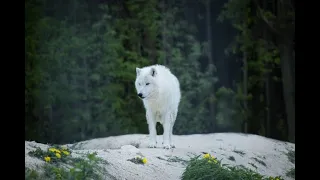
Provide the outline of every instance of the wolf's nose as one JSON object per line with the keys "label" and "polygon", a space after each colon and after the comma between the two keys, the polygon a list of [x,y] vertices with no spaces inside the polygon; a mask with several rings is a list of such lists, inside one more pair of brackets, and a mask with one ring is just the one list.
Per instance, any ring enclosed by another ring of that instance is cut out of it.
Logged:
{"label": "wolf's nose", "polygon": [[140,93],[137,95],[141,98],[142,97],[142,93]]}

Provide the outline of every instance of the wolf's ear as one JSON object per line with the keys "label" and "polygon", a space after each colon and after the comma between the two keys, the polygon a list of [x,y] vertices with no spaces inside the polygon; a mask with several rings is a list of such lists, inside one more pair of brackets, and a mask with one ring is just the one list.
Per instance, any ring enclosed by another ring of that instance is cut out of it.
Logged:
{"label": "wolf's ear", "polygon": [[155,77],[157,74],[156,69],[155,68],[151,68],[151,76]]}
{"label": "wolf's ear", "polygon": [[137,67],[136,68],[136,75],[139,76],[141,71],[141,69]]}

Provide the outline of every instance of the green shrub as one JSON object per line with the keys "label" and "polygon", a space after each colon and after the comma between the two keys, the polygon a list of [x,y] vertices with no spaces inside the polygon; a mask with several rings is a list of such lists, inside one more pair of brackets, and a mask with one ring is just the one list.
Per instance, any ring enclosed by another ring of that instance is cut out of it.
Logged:
{"label": "green shrub", "polygon": [[226,164],[221,164],[221,161],[220,161],[213,156],[209,155],[210,154],[205,154],[203,158],[198,158],[201,156],[197,156],[191,159],[182,175],[182,180],[195,180],[193,179],[202,180],[235,180],[237,179],[242,180],[240,179],[247,180],[284,180],[280,177],[265,177],[249,169],[240,166],[232,167]]}
{"label": "green shrub", "polygon": [[85,158],[76,158],[71,156],[71,150],[66,148],[58,147],[51,147],[44,151],[39,148],[34,151],[29,152],[29,155],[43,160],[47,163],[44,167],[44,171],[41,175],[34,170],[26,169],[25,178],[35,180],[41,179],[56,180],[82,180],[91,179],[98,180],[103,179],[102,174],[107,171],[98,165],[103,162],[102,159],[98,158],[95,153],[91,153],[87,154]]}

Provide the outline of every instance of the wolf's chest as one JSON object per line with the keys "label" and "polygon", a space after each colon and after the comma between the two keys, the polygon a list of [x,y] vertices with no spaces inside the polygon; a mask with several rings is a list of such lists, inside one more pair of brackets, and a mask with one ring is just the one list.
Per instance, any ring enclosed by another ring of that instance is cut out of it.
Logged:
{"label": "wolf's chest", "polygon": [[145,102],[145,106],[147,111],[151,112],[153,116],[155,122],[158,122],[162,124],[165,117],[165,115],[168,109],[168,105],[165,98],[160,99],[151,101],[149,101]]}
{"label": "wolf's chest", "polygon": [[157,115],[161,115],[162,113],[163,112],[164,112],[167,106],[166,105],[165,101],[162,99],[157,99],[159,100],[150,101],[146,102],[146,106],[147,110],[150,110],[153,114]]}
{"label": "wolf's chest", "polygon": [[149,103],[148,105],[151,111],[153,111],[153,113],[160,113],[164,108],[165,107],[162,103],[158,102],[151,102],[153,103]]}

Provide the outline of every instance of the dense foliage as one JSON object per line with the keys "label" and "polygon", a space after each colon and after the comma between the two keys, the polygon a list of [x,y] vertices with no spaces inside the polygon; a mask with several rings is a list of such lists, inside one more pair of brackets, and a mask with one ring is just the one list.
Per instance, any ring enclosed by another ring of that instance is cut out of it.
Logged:
{"label": "dense foliage", "polygon": [[258,134],[283,140],[294,140],[294,127],[295,121],[294,112],[294,35],[294,5],[288,1],[256,1],[252,0],[238,1],[233,0],[199,1],[176,0],[172,1],[141,0],[121,1],[27,0],[25,4],[26,13],[25,26],[25,98],[26,138],[42,142],[59,143],[73,142],[92,138],[131,133],[148,133],[144,110],[141,100],[137,97],[134,86],[135,68],[157,63],[167,65],[180,80],[182,95],[178,116],[173,134],[208,133],[223,131],[239,131]]}

